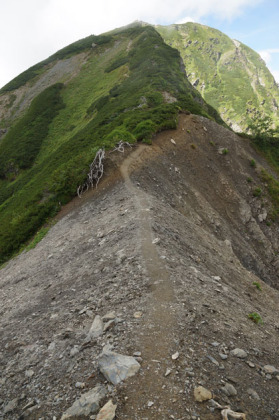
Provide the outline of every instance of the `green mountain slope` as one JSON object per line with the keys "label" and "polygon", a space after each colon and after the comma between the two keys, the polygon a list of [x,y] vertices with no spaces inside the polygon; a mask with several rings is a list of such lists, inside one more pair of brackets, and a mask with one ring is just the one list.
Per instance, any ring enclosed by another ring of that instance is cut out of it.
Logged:
{"label": "green mountain slope", "polygon": [[155,26],[168,44],[179,50],[184,62],[189,80],[200,92],[205,100],[219,112],[224,121],[236,131],[245,131],[251,120],[269,115],[276,126],[279,122],[279,89],[261,57],[254,51],[240,42],[233,40],[218,30],[195,23],[186,23],[186,24],[166,26]]}
{"label": "green mountain slope", "polygon": [[0,262],[7,260],[29,239],[46,220],[57,212],[62,204],[70,200],[76,193],[77,188],[86,178],[88,167],[100,147],[111,148],[121,139],[131,141],[149,141],[155,132],[176,126],[178,111],[183,109],[222,121],[216,111],[206,103],[188,81],[178,51],[166,45],[156,30],[150,26],[137,25],[97,37],[91,36],[69,46],[20,75],[0,91],[0,113],[2,133],[9,129],[0,140]]}

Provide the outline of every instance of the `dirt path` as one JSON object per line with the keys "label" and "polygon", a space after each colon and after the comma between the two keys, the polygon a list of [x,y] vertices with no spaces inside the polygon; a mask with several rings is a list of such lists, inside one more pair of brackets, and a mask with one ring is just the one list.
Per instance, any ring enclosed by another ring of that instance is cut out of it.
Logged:
{"label": "dirt path", "polygon": [[138,213],[137,217],[140,224],[140,234],[139,238],[142,256],[146,266],[147,274],[150,279],[150,286],[151,292],[148,306],[144,315],[145,320],[142,325],[137,344],[142,353],[143,362],[141,376],[137,376],[129,383],[125,392],[127,403],[122,408],[122,412],[118,413],[119,418],[138,419],[158,419],[158,412],[161,419],[168,418],[171,413],[171,405],[170,400],[176,397],[166,385],[166,379],[165,375],[168,363],[171,359],[171,355],[175,352],[174,339],[173,335],[175,320],[173,305],[174,301],[174,291],[169,276],[162,259],[158,256],[156,241],[152,231],[152,210],[148,195],[143,190],[136,187],[130,179],[129,173],[146,147],[141,145],[122,163],[120,170],[129,193],[133,196]]}

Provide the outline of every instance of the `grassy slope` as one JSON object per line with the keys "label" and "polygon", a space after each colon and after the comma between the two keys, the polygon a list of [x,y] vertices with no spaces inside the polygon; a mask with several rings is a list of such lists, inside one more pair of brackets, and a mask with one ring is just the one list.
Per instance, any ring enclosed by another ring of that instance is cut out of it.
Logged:
{"label": "grassy slope", "polygon": [[278,111],[275,104],[279,105],[279,91],[272,76],[258,54],[243,44],[238,43],[238,48],[231,39],[218,30],[194,23],[188,23],[180,25],[173,25],[166,27],[160,26],[156,27],[166,42],[179,50],[184,61],[189,79],[193,83],[199,79],[197,87],[206,101],[216,108],[224,120],[228,123],[232,120],[244,131],[251,120],[259,113],[263,113],[272,117],[277,125],[279,121]]}
{"label": "grassy slope", "polygon": [[[154,132],[167,128],[175,127],[179,108],[187,109],[194,113],[214,117],[221,122],[216,112],[204,104],[201,98],[186,79],[182,70],[179,53],[165,44],[159,34],[151,27],[136,27],[123,30],[102,38],[102,43],[93,49],[90,48],[88,38],[78,43],[77,52],[88,51],[88,59],[79,73],[66,85],[59,84],[48,88],[35,98],[24,116],[14,124],[0,145],[0,159],[9,163],[2,171],[0,181],[0,262],[4,262],[20,248],[40,227],[50,217],[59,209],[60,202],[65,203],[75,195],[77,186],[86,178],[87,168],[100,147],[110,148],[121,138],[149,141]],[[6,90],[21,83],[33,75],[33,70],[8,84]],[[169,104],[164,102],[162,92],[166,92],[178,99],[176,103]],[[25,162],[22,156],[18,157],[17,150],[24,150],[27,157],[29,151],[33,150],[32,159]],[[45,104],[34,120],[38,100]],[[74,53],[73,47],[62,50],[68,54],[60,54],[62,58]],[[39,134],[39,142],[35,135],[36,148],[30,138],[30,132]],[[24,129],[20,136],[15,135],[23,125]],[[55,111],[48,115],[47,108]],[[13,142],[16,146],[10,147]]]}

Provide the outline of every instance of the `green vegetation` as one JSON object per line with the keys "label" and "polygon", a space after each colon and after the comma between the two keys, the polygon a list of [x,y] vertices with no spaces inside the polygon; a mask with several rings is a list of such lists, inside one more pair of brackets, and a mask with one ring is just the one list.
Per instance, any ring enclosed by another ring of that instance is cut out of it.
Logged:
{"label": "green vegetation", "polygon": [[254,51],[238,41],[234,41],[218,30],[199,24],[189,22],[185,24],[165,26],[155,26],[167,44],[178,49],[184,62],[190,82],[197,88],[205,100],[219,112],[225,122],[234,129],[246,131],[251,119],[259,118],[259,111],[268,117],[277,126],[279,122],[279,116],[276,108],[279,103],[279,90],[271,74],[259,55]]}
{"label": "green vegetation", "polygon": [[279,214],[279,183],[273,176],[269,174],[263,169],[261,171],[261,178],[264,183],[267,184],[267,190],[271,199],[272,205],[272,211],[270,215],[273,221],[278,220]]}
{"label": "green vegetation", "polygon": [[251,159],[250,162],[250,166],[254,168],[256,167],[256,163],[254,159]]}
{"label": "green vegetation", "polygon": [[260,187],[256,187],[253,191],[253,196],[256,197],[260,197],[262,193],[262,189]]}
{"label": "green vegetation", "polygon": [[225,155],[227,155],[229,151],[227,150],[229,149],[225,148],[222,150],[222,154]]}
{"label": "green vegetation", "polygon": [[262,318],[257,312],[253,312],[248,314],[248,318],[252,320],[254,323],[259,324],[263,324],[263,322]]}
{"label": "green vegetation", "polygon": [[[67,202],[76,194],[77,186],[83,183],[87,175],[89,165],[100,147],[113,148],[120,139],[131,142],[139,141],[150,142],[154,134],[159,131],[177,127],[178,112],[184,109],[222,122],[216,111],[206,104],[187,80],[182,70],[179,53],[165,44],[159,34],[151,27],[146,27],[132,27],[106,36],[90,37],[73,44],[54,55],[47,62],[68,57],[82,51],[88,50],[87,60],[78,74],[65,85],[59,83],[49,87],[34,99],[29,108],[21,118],[14,123],[0,145],[0,263],[4,262],[17,252],[24,243],[31,239],[41,226],[59,210],[61,205]],[[14,89],[44,70],[44,66],[48,63],[44,62],[6,86],[2,92]],[[166,103],[163,98],[164,91],[177,99],[175,103]],[[91,48],[92,41],[98,45]]]}
{"label": "green vegetation", "polygon": [[262,290],[261,286],[259,282],[253,282],[253,284],[258,290],[262,291]]}
{"label": "green vegetation", "polygon": [[64,84],[58,83],[46,89],[34,99],[26,114],[12,127],[4,138],[1,144],[0,155],[0,177],[13,178],[17,175],[19,169],[30,168],[39,152],[43,141],[46,137],[48,133],[48,126],[64,105],[60,94]]}
{"label": "green vegetation", "polygon": [[51,227],[42,227],[36,234],[32,241],[25,247],[25,250],[28,251],[36,247],[37,244],[45,237],[48,232],[50,228]]}

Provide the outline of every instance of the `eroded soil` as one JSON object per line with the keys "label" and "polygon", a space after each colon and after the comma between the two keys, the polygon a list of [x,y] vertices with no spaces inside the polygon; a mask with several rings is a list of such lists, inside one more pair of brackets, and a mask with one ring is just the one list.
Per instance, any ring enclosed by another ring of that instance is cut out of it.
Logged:
{"label": "eroded soil", "polygon": [[[279,368],[278,346],[279,342],[278,241],[278,226],[265,220],[264,214],[270,210],[269,198],[259,176],[259,167],[268,165],[250,148],[248,142],[202,117],[181,115],[178,129],[159,134],[151,146],[139,146],[122,154],[111,154],[107,162],[105,177],[97,189],[65,206],[56,224],[34,250],[21,254],[0,271],[1,315],[1,380],[0,401],[3,419],[57,419],[79,396],[99,383],[107,383],[98,370],[98,356],[106,344],[110,344],[118,353],[130,355],[141,352],[141,369],[137,375],[115,387],[109,384],[107,399],[112,397],[117,406],[116,419],[191,419],[214,420],[221,419],[220,410],[213,410],[207,402],[199,403],[194,400],[193,389],[201,384],[212,392],[215,400],[247,415],[250,420],[279,419],[278,400],[279,373],[270,375],[263,369],[267,364]],[[95,315],[104,315],[111,310],[117,313],[117,323],[99,338],[84,346],[84,341]],[[229,352],[236,348],[244,349],[247,355],[242,360]],[[226,395],[222,389],[226,383],[234,386],[237,395]],[[249,313],[259,313],[264,324],[257,324],[247,317]],[[262,197],[254,197],[253,191],[256,186],[262,186]],[[250,167],[251,158],[257,162],[256,168]],[[15,408],[6,410],[13,400]],[[84,388],[76,387],[77,383],[84,383]]]}

